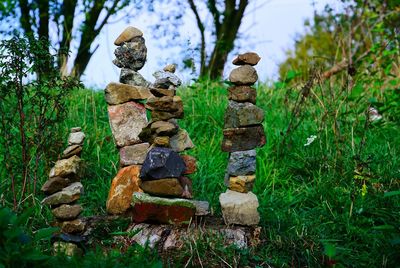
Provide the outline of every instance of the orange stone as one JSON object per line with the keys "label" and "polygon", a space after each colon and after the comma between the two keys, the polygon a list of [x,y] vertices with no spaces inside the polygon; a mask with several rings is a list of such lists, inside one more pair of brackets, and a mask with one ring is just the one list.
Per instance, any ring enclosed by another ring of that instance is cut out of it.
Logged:
{"label": "orange stone", "polygon": [[120,169],[113,181],[109,193],[106,205],[107,211],[110,214],[123,214],[129,209],[133,193],[136,192],[142,192],[139,186],[139,177],[141,165],[133,165]]}

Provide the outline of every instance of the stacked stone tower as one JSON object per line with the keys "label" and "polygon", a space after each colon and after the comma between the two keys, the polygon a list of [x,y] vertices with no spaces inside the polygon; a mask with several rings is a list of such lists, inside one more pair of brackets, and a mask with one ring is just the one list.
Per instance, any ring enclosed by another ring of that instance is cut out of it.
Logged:
{"label": "stacked stone tower", "polygon": [[257,210],[258,204],[257,196],[251,192],[255,180],[256,166],[256,147],[262,147],[265,143],[265,136],[262,124],[264,118],[264,114],[263,110],[256,106],[256,90],[251,87],[258,80],[258,76],[254,66],[259,62],[260,58],[256,53],[249,52],[240,55],[233,60],[233,64],[240,66],[231,72],[229,79],[234,85],[228,89],[229,104],[225,113],[222,150],[229,153],[229,157],[227,170],[225,178],[225,184],[229,189],[224,193],[220,195],[220,202],[225,224],[253,225],[257,225],[259,221],[259,215]]}
{"label": "stacked stone tower", "polygon": [[117,66],[121,68],[120,83],[110,83],[105,91],[110,123],[114,139],[120,154],[120,169],[112,184],[107,202],[107,211],[112,214],[120,214],[127,213],[131,214],[134,221],[139,222],[150,220],[166,223],[177,223],[189,221],[196,211],[196,202],[187,199],[192,198],[192,189],[191,180],[185,176],[195,172],[197,160],[190,156],[180,154],[194,146],[186,130],[180,128],[176,120],[183,118],[183,104],[181,98],[175,94],[177,87],[181,85],[181,81],[175,74],[175,65],[171,64],[153,74],[156,79],[154,83],[147,82],[138,72],[143,66],[146,60],[147,51],[143,34],[140,30],[133,27],[127,27],[121,34],[114,43],[119,47],[115,50],[116,59],[112,62]]}
{"label": "stacked stone tower", "polygon": [[57,241],[54,246],[56,250],[64,251],[68,254],[72,254],[80,250],[76,244],[70,243],[75,241],[71,235],[82,234],[85,229],[85,222],[78,217],[84,209],[77,202],[83,192],[83,186],[80,181],[83,172],[82,161],[80,157],[85,136],[80,127],[76,127],[71,129],[68,140],[68,147],[62,152],[61,159],[56,162],[54,167],[50,170],[49,178],[42,187],[41,190],[48,196],[42,200],[42,204],[50,206],[53,214],[56,219],[54,225],[61,228],[61,235],[55,237]]}

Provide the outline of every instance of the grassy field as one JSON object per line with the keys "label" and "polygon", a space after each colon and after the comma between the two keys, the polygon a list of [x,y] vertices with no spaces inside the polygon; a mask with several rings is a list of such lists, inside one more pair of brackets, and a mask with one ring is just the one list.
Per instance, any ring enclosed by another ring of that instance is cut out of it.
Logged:
{"label": "grassy field", "polygon": [[[236,251],[225,254],[243,254],[240,265],[251,264],[281,266],[315,266],[334,265],[349,267],[372,266],[394,267],[400,260],[399,233],[400,211],[399,195],[387,194],[400,188],[400,165],[399,161],[400,139],[398,140],[399,126],[386,121],[365,125],[365,115],[345,112],[341,118],[334,118],[340,125],[340,137],[327,116],[323,117],[321,106],[313,99],[303,106],[302,121],[295,130],[286,135],[286,131],[293,118],[290,109],[295,102],[295,93],[259,86],[257,104],[265,110],[264,126],[267,136],[267,144],[258,150],[257,169],[257,179],[254,191],[259,197],[263,244],[252,253]],[[220,151],[223,125],[223,115],[227,102],[225,85],[211,83],[204,83],[180,89],[178,93],[184,100],[185,118],[179,121],[182,128],[187,129],[197,147],[189,152],[198,159],[198,171],[193,177],[195,198],[209,201],[215,214],[220,215],[218,196],[226,189],[223,182],[227,161],[227,154]],[[87,173],[84,182],[86,193],[82,200],[86,208],[85,215],[105,214],[105,202],[111,180],[117,171],[118,153],[113,143],[107,117],[106,106],[102,91],[83,90],[73,95],[70,100],[70,112],[65,125],[65,134],[71,126],[81,126],[88,135],[83,156],[87,165]],[[314,142],[305,147],[306,139],[312,135],[317,136]]]}
{"label": "grassy field", "polygon": [[[250,250],[240,250],[233,247],[226,248],[221,245],[209,245],[204,241],[199,241],[196,246],[205,267],[237,266],[282,267],[396,267],[400,262],[400,196],[398,192],[400,184],[400,152],[399,126],[384,119],[370,125],[365,119],[365,113],[356,111],[368,108],[368,103],[349,103],[344,106],[335,106],[338,102],[317,97],[308,99],[300,108],[302,112],[293,117],[292,109],[296,102],[298,91],[272,88],[260,84],[258,91],[257,105],[265,110],[264,128],[267,136],[267,144],[258,150],[257,167],[257,179],[254,191],[259,198],[262,230],[262,242],[257,248]],[[180,127],[187,129],[196,147],[189,152],[198,159],[198,171],[192,176],[195,198],[209,201],[215,214],[221,215],[218,196],[227,189],[223,184],[228,155],[220,150],[222,135],[224,110],[227,105],[226,85],[205,82],[179,89],[178,93],[184,100],[185,118],[180,121]],[[81,126],[87,136],[82,157],[86,163],[86,172],[84,181],[85,193],[81,200],[85,209],[84,216],[105,214],[105,203],[111,182],[118,169],[118,153],[114,145],[108,123],[107,111],[103,91],[82,90],[73,93],[68,102],[69,114],[63,126],[65,134],[70,127]],[[82,266],[88,266],[97,260],[99,267],[113,266],[117,262],[124,267],[123,256],[136,256],[131,265],[145,259],[142,266],[161,265],[157,253],[135,247],[129,255],[120,256],[118,260],[111,255],[100,257],[102,252],[92,252],[81,262]],[[173,260],[164,260],[165,266],[178,267],[186,264],[189,252],[183,252]],[[42,208],[34,224],[43,225],[50,214],[46,208]],[[306,147],[307,139],[312,135],[316,136],[314,141]],[[188,266],[199,266],[194,259]]]}

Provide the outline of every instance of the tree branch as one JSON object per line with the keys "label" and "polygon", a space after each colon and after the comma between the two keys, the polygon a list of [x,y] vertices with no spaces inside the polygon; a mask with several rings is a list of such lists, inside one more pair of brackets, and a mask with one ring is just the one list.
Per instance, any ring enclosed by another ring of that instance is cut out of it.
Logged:
{"label": "tree branch", "polygon": [[206,47],[205,40],[205,32],[204,34],[205,28],[203,22],[202,22],[197,9],[196,5],[195,5],[193,0],[188,0],[190,7],[192,10],[196,18],[197,25],[200,32],[201,38],[200,57],[200,75],[203,75],[204,73],[206,56],[205,53],[205,45]]}

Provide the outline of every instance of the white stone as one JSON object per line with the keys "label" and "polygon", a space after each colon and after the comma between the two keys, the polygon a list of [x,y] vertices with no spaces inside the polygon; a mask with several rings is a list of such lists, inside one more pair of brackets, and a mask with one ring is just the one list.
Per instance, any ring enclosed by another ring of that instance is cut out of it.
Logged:
{"label": "white stone", "polygon": [[82,145],[85,138],[85,134],[82,132],[72,132],[74,133],[70,133],[68,140],[68,144],[71,145]]}
{"label": "white stone", "polygon": [[227,192],[221,194],[219,198],[223,215],[224,220],[227,225],[235,224],[252,226],[258,224],[260,220],[259,214],[257,210],[259,203],[257,197],[254,193],[250,192],[246,193],[241,193],[229,190],[225,191]]}

